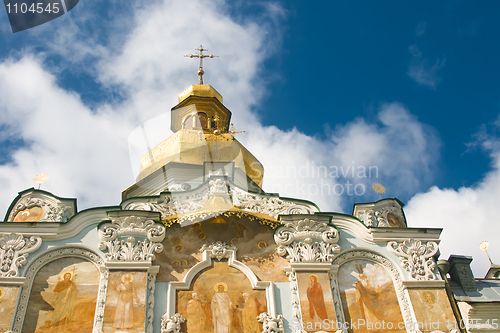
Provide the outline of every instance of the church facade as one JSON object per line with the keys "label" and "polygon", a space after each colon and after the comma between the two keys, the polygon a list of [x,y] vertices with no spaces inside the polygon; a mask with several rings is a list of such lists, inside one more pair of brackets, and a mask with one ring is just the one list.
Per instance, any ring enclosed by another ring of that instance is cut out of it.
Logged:
{"label": "church facade", "polygon": [[[23,190],[13,201],[0,228],[0,332],[86,332],[175,333],[342,332],[456,332],[479,331],[464,324],[472,314],[471,294],[456,296],[458,288],[471,291],[470,276],[466,277],[468,263],[459,258],[450,263],[436,263],[441,228],[409,228],[400,200],[388,199],[355,205],[352,215],[320,211],[314,203],[267,193],[262,190],[264,167],[235,137],[230,127],[231,112],[223,105],[221,95],[210,85],[191,85],[179,95],[179,104],[172,109],[172,135],[142,157],[139,181],[122,192],[122,202],[114,206],[77,210],[76,199],[63,198],[39,189]],[[496,332],[492,313],[486,326],[478,330]],[[445,274],[450,270],[451,279],[459,282],[448,281]],[[493,282],[486,289],[496,290]]]}

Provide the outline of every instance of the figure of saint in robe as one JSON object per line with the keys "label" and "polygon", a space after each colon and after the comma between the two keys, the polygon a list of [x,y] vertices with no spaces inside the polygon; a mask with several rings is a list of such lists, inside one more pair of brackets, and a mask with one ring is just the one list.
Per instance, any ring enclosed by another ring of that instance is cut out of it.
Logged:
{"label": "figure of saint in robe", "polygon": [[318,279],[316,275],[310,275],[309,278],[310,285],[307,291],[307,296],[309,303],[309,310],[310,318],[313,319],[315,318],[315,314],[322,320],[328,319],[326,307],[324,300],[324,296],[323,291],[321,286],[318,282]]}
{"label": "figure of saint in robe", "polygon": [[211,308],[212,312],[213,320],[214,333],[230,333],[231,323],[231,312],[232,304],[230,299],[227,293],[227,284],[220,282],[213,287],[217,292],[213,296],[211,304]]}
{"label": "figure of saint in robe", "polygon": [[121,278],[122,283],[118,285],[114,285],[115,289],[118,295],[118,299],[116,309],[113,326],[115,328],[132,328],[134,325],[133,313],[134,303],[134,299],[139,303],[139,299],[136,294],[133,282],[133,276],[130,274],[124,274]]}
{"label": "figure of saint in robe", "polygon": [[258,315],[259,315],[258,311],[258,307],[257,303],[254,298],[250,297],[249,293],[244,293],[243,295],[245,302],[242,311],[242,317],[243,329],[244,333],[259,333],[260,331],[259,324],[257,320]]}
{"label": "figure of saint in robe", "polygon": [[51,325],[54,326],[64,327],[66,325],[72,320],[74,314],[75,308],[76,299],[78,294],[78,290],[76,285],[73,281],[74,274],[70,272],[64,272],[63,279],[58,281],[52,290],[56,294],[56,298],[54,304],[54,311],[52,315],[52,320]]}
{"label": "figure of saint in robe", "polygon": [[197,293],[192,293],[192,299],[188,303],[186,308],[187,320],[187,329],[188,333],[199,333],[204,331],[205,322],[206,316],[202,304],[198,298]]}

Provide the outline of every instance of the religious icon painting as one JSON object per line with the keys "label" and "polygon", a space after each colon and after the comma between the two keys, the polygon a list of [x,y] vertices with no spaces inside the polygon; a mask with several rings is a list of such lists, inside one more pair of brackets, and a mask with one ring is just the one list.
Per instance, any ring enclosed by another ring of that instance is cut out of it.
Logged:
{"label": "religious icon painting", "polygon": [[18,291],[18,287],[2,286],[0,284],[0,332],[4,332],[9,330],[14,310],[16,302]]}
{"label": "religious icon painting", "polygon": [[48,333],[63,332],[74,332],[91,333],[94,321],[100,274],[96,266],[91,262],[75,257],[70,257],[55,260],[45,265],[37,272],[32,286],[25,319],[23,325],[22,332]]}
{"label": "religious icon painting", "polygon": [[298,272],[297,278],[302,318],[302,327],[305,331],[310,332],[324,331],[329,332],[336,332],[336,318],[329,278],[327,272]]}
{"label": "religious icon painting", "polygon": [[177,310],[186,320],[187,333],[260,333],[263,329],[257,319],[260,313],[267,312],[266,294],[264,290],[253,290],[250,282],[246,276],[238,270],[228,266],[227,262],[216,262],[213,267],[204,272],[197,277],[189,291],[177,291]]}
{"label": "religious icon painting", "polygon": [[450,332],[454,330],[459,330],[458,325],[453,314],[449,300],[445,290],[443,289],[417,289],[413,290],[409,290],[410,299],[412,303],[420,331],[425,332],[433,332],[435,331]]}
{"label": "religious icon painting", "polygon": [[111,271],[109,275],[104,317],[103,328],[104,333],[121,331],[125,331],[129,333],[137,333],[144,332],[145,328],[145,312],[147,281],[147,272],[129,271]]}
{"label": "religious icon painting", "polygon": [[340,293],[345,319],[349,324],[348,332],[358,333],[373,332],[406,332],[405,325],[392,279],[387,269],[377,263],[366,260],[355,260],[345,263],[339,267],[338,276],[338,281]]}

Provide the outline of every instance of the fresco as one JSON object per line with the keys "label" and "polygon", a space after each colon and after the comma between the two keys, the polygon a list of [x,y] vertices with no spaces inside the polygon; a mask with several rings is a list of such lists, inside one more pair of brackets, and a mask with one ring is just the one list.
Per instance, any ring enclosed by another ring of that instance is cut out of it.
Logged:
{"label": "fresco", "polygon": [[147,281],[147,272],[125,271],[113,271],[109,274],[103,326],[103,332],[125,331],[129,333],[135,333],[144,332],[145,328],[145,312]]}
{"label": "fresco", "polygon": [[251,220],[246,217],[218,217],[181,228],[179,224],[174,224],[169,227],[164,242],[164,251],[158,254],[154,264],[162,267],[157,276],[157,282],[176,281],[181,281],[190,268],[203,259],[199,250],[203,245],[219,241],[235,245],[238,249],[236,258],[251,268],[261,281],[288,282],[284,269],[289,264],[286,260],[276,254],[276,245],[274,241],[274,231],[267,226],[260,224],[257,219]]}
{"label": "fresco", "polygon": [[9,330],[12,317],[18,292],[18,287],[0,286],[0,332],[4,332]]}
{"label": "fresco", "polygon": [[419,289],[417,290],[409,290],[410,297],[419,327],[422,332],[432,332],[438,330],[445,332],[449,332],[454,329],[458,328],[445,290],[427,289]]}
{"label": "fresco", "polygon": [[302,317],[302,327],[308,332],[315,332],[319,330],[330,332],[331,331],[336,332],[336,318],[329,278],[327,272],[301,272],[297,274],[297,279]]}
{"label": "fresco", "polygon": [[367,332],[378,332],[382,333],[387,331],[396,332],[407,332],[404,328],[404,323],[392,279],[388,271],[380,265],[366,260],[352,260],[340,266],[338,274],[338,281],[345,319],[349,323],[355,323],[349,325],[348,332],[358,332],[362,333]]}
{"label": "fresco", "polygon": [[225,262],[215,262],[213,268],[202,273],[195,281],[190,291],[177,291],[177,312],[186,317],[187,333],[259,333],[263,330],[257,320],[259,314],[267,311],[267,307],[265,290],[253,290],[249,281],[243,273],[231,267]]}
{"label": "fresco", "polygon": [[92,263],[79,258],[70,257],[52,261],[41,268],[35,276],[24,322],[22,332],[33,333],[79,332],[83,333],[92,332],[97,298],[99,279],[100,274],[96,266]]}

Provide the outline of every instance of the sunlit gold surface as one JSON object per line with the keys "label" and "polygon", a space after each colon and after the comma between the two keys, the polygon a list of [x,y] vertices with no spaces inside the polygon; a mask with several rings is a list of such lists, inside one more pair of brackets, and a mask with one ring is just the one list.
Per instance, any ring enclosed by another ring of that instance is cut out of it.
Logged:
{"label": "sunlit gold surface", "polygon": [[200,84],[196,85],[192,85],[187,88],[178,95],[179,101],[180,102],[181,102],[190,96],[210,97],[214,97],[216,98],[222,103],[223,103],[223,99],[221,94],[214,89],[211,85],[205,84]]}
{"label": "sunlit gold surface", "polygon": [[168,138],[144,155],[141,159],[139,179],[143,179],[148,175],[159,169],[164,165],[170,162],[174,162],[199,165],[203,165],[204,162],[235,162],[235,167],[243,170],[257,185],[262,186],[263,174],[264,170],[262,164],[240,143],[230,133],[212,134],[207,134],[200,130],[182,129]]}

